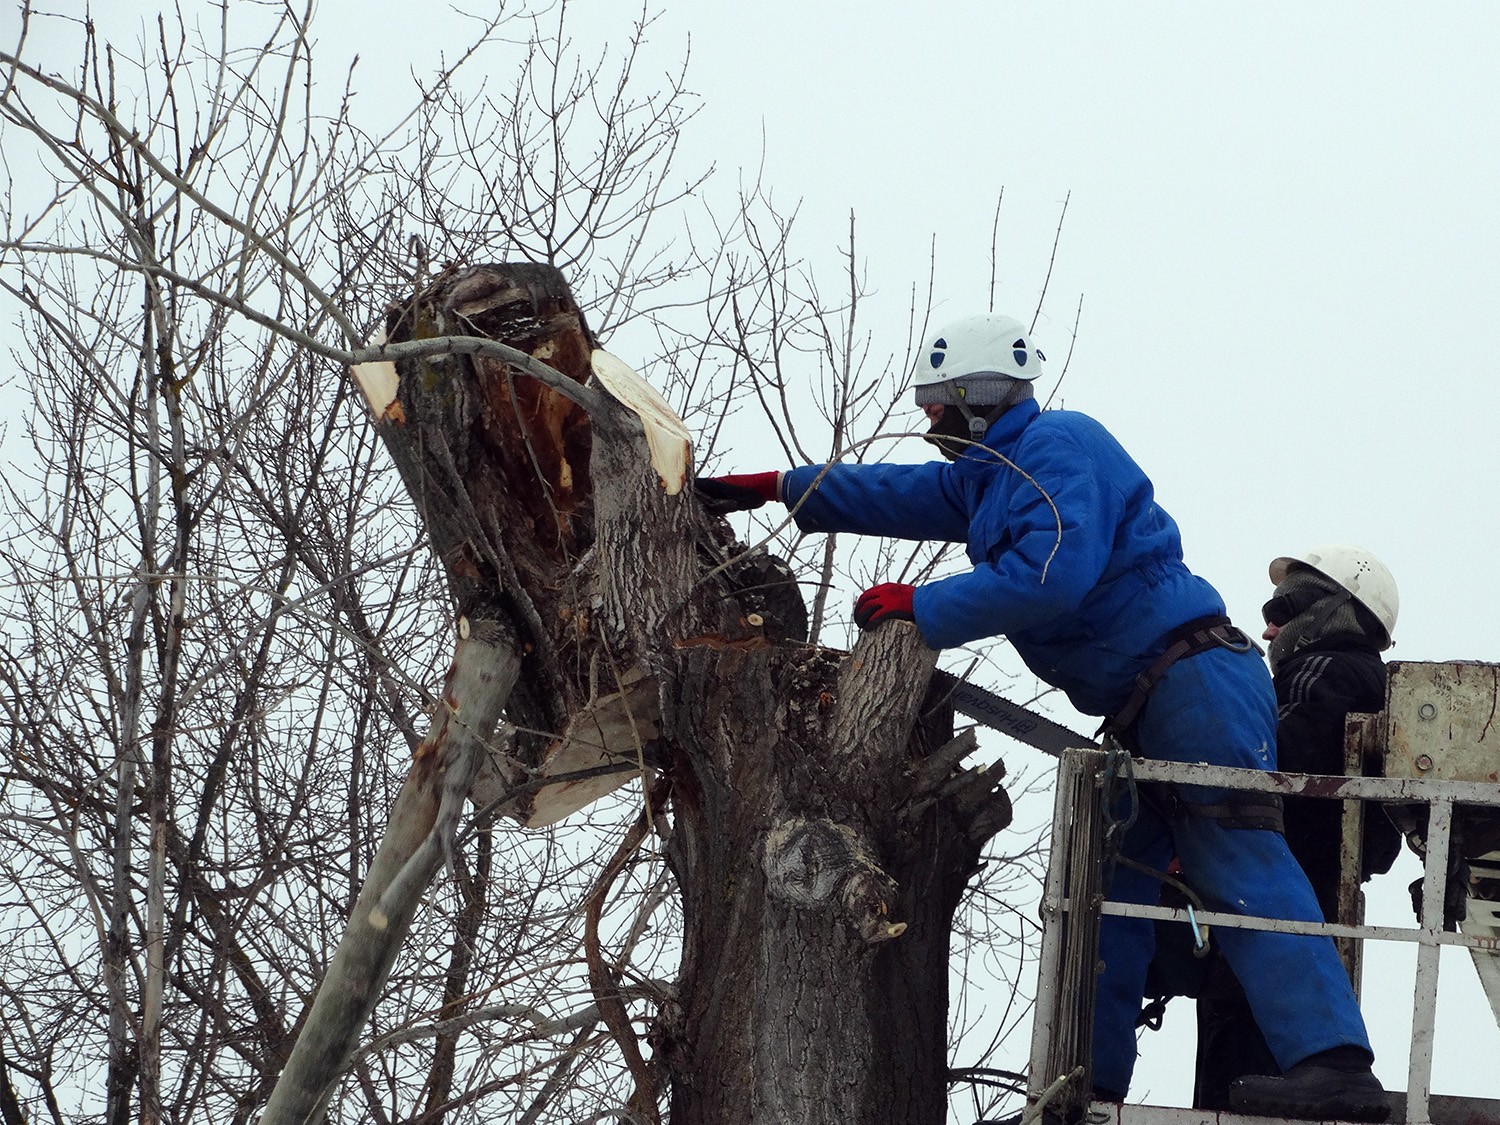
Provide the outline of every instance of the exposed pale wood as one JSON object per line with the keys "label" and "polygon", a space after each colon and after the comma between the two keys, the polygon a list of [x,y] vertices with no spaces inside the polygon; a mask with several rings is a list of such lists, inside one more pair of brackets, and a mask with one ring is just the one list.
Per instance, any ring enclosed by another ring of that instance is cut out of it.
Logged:
{"label": "exposed pale wood", "polygon": [[[622,689],[598,697],[573,715],[561,735],[547,749],[536,776],[540,779],[580,773],[611,763],[642,764],[646,745],[656,742],[660,732],[660,689],[658,683],[636,668],[621,678]],[[585,807],[623,785],[642,776],[640,769],[547,785],[513,801],[502,810],[529,828],[546,827]],[[482,767],[470,794],[476,808],[501,800],[514,789],[520,777],[508,765],[506,747],[496,746]]]}
{"label": "exposed pale wood", "polygon": [[595,376],[614,399],[635,414],[642,424],[652,466],[656,470],[664,491],[670,495],[678,494],[686,484],[691,465],[691,437],[682,421],[662,396],[624,361],[601,349],[596,349],[591,356],[591,367]]}

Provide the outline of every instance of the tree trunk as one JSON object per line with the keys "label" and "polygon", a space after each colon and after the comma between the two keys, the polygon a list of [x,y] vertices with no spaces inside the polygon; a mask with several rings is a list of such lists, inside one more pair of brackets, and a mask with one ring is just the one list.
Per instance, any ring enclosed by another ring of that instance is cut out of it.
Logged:
{"label": "tree trunk", "polygon": [[925,699],[934,658],[910,624],[889,624],[862,638],[850,656],[784,645],[744,653],[698,649],[687,660],[682,691],[703,701],[674,761],[672,858],[685,898],[686,927],[680,1009],[665,1029],[672,1078],[672,1125],[751,1122],[943,1122],[946,1118],[947,962],[952,915],[986,838],[1010,820],[998,772],[954,774],[956,759],[973,746],[972,737],[949,741],[951,713]]}
{"label": "tree trunk", "polygon": [[[952,739],[951,711],[927,698],[935,655],[904,622],[880,627],[847,655],[807,644],[806,608],[784,563],[745,551],[669,472],[636,392],[609,377],[564,279],[548,266],[476,266],[447,276],[387,317],[391,344],[444,336],[489,337],[544,361],[563,377],[583,383],[592,369],[632,406],[600,393],[564,395],[480,350],[356,372],[446,570],[459,612],[494,620],[495,645],[512,644],[514,676],[505,716],[525,731],[504,754],[490,753],[502,796],[531,779],[507,810],[523,821],[534,816],[548,762],[577,749],[581,731],[610,732],[624,744],[600,747],[599,766],[652,767],[669,826],[669,859],[681,887],[686,927],[680,988],[648,1038],[655,1052],[644,1062],[597,941],[590,968],[601,1013],[622,1044],[637,1087],[628,1104],[641,1120],[654,1120],[664,1095],[674,1124],[943,1122],[946,1110],[947,957],[952,915],[986,839],[1010,820],[999,771],[959,770],[973,737]],[[324,1102],[378,993],[393,947],[440,854],[428,840],[429,862],[392,877],[386,858],[394,823],[316,1003],[338,1013],[337,1025],[310,1017],[264,1121],[301,1121]],[[434,823],[436,804],[468,792],[468,764],[421,754],[401,799],[422,804],[419,826]],[[376,906],[406,909],[390,919],[382,958],[345,955],[373,938],[368,917]],[[285,1103],[279,1100],[289,1084],[317,1098]],[[472,732],[476,748],[488,737],[488,711]]]}

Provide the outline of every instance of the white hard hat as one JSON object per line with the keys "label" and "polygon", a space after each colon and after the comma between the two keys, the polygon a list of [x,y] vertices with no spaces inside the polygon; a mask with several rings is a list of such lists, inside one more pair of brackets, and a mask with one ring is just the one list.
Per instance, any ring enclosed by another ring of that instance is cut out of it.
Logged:
{"label": "white hard hat", "polygon": [[916,401],[918,405],[964,401],[978,406],[998,402],[1013,380],[1034,381],[1041,373],[1042,353],[1036,349],[1023,323],[1011,317],[995,314],[982,314],[955,321],[928,335],[917,358],[915,376]]}
{"label": "white hard hat", "polygon": [[1269,566],[1269,575],[1273,585],[1280,585],[1290,569],[1307,566],[1340,585],[1376,617],[1386,633],[1386,648],[1390,645],[1399,609],[1399,598],[1396,583],[1388,568],[1370,552],[1360,547],[1345,545],[1329,545],[1312,549],[1299,556],[1284,556],[1274,559]]}

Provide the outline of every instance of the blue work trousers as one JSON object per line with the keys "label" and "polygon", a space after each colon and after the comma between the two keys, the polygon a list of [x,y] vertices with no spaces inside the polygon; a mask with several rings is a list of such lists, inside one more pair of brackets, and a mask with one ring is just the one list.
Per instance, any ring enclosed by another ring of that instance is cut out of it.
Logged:
{"label": "blue work trousers", "polygon": [[[1268,673],[1257,654],[1214,649],[1175,663],[1154,689],[1137,727],[1141,752],[1148,758],[1270,770],[1275,768],[1276,701]],[[1369,1050],[1367,1033],[1349,980],[1330,938],[1218,927],[1212,934],[1239,980],[1271,1051],[1283,1071],[1315,1052],[1351,1044]],[[1319,922],[1322,914],[1310,885],[1279,832],[1224,827],[1213,819],[1185,814],[1170,817],[1142,802],[1137,820],[1124,839],[1121,854],[1157,870],[1165,870],[1174,856],[1179,857],[1188,882],[1210,911]],[[1097,1087],[1127,1093],[1136,1058],[1136,1021],[1141,1009],[1146,973],[1156,945],[1153,921],[1106,916],[1101,923],[1100,956],[1104,966],[1099,982],[1093,1034],[1093,1082]],[[1162,889],[1158,878],[1119,864],[1106,897],[1114,901],[1155,905]],[[1212,804],[1222,799],[1222,790],[1181,785],[1175,791],[1182,802]]]}

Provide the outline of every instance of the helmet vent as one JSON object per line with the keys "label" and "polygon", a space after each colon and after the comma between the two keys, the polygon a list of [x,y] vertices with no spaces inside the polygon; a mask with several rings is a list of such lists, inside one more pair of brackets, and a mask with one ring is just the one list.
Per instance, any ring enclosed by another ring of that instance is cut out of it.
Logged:
{"label": "helmet vent", "polygon": [[933,369],[939,368],[942,364],[945,358],[945,349],[949,346],[944,338],[940,338],[933,342],[933,351],[930,357],[930,363]]}

